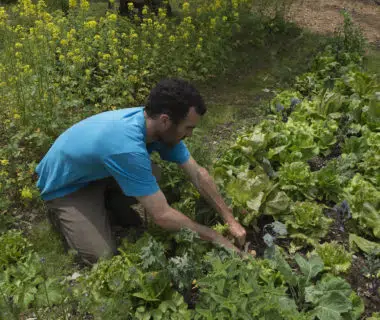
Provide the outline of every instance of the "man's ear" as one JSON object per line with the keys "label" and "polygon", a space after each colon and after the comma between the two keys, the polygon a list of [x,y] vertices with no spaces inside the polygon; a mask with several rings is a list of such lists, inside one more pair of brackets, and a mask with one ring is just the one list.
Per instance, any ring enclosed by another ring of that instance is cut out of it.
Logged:
{"label": "man's ear", "polygon": [[159,117],[159,120],[163,130],[166,130],[170,128],[172,124],[172,120],[170,119],[169,115],[165,114],[161,114]]}

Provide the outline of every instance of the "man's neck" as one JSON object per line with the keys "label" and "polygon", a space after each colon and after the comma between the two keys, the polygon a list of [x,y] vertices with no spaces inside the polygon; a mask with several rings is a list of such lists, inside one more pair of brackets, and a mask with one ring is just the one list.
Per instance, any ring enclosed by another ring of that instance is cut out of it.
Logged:
{"label": "man's neck", "polygon": [[149,144],[157,140],[158,140],[158,138],[155,132],[154,127],[154,120],[148,117],[147,113],[144,110],[145,125],[146,131],[146,135],[145,140],[146,144]]}

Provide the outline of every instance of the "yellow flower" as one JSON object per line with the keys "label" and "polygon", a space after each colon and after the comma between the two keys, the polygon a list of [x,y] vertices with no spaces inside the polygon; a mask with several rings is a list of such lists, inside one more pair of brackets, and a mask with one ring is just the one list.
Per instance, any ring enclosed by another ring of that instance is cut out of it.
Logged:
{"label": "yellow flower", "polygon": [[111,55],[107,53],[108,54],[103,54],[103,59],[106,60],[110,59],[111,57]]}
{"label": "yellow flower", "polygon": [[66,46],[68,43],[69,42],[65,39],[62,39],[60,42],[60,43],[62,46]]}
{"label": "yellow flower", "polygon": [[3,159],[0,161],[1,165],[5,166],[9,164],[9,160],[5,159]]}
{"label": "yellow flower", "polygon": [[148,13],[147,6],[144,6],[143,11],[142,9],[142,14],[145,15],[149,14]]}
{"label": "yellow flower", "polygon": [[98,34],[97,33],[94,37],[94,40],[100,40],[101,38],[102,37]]}
{"label": "yellow flower", "polygon": [[74,38],[75,33],[76,35],[76,30],[72,28],[68,33],[67,31],[67,36],[68,40],[73,40]]}
{"label": "yellow flower", "polygon": [[22,48],[23,46],[21,43],[17,42],[15,44],[15,48]]}
{"label": "yellow flower", "polygon": [[59,61],[61,61],[61,62],[65,60],[65,56],[64,55],[60,55],[59,57]]}
{"label": "yellow flower", "polygon": [[117,65],[121,64],[121,59],[117,59],[115,60],[116,64],[119,64]]}
{"label": "yellow flower", "polygon": [[75,0],[69,0],[69,8],[72,9],[76,7],[77,5],[77,1]]}
{"label": "yellow flower", "polygon": [[159,8],[159,10],[158,14],[159,18],[165,18],[167,14],[166,15],[166,11],[162,8]]}
{"label": "yellow flower", "polygon": [[170,43],[171,42],[174,42],[176,38],[174,35],[171,35],[169,38]]}
{"label": "yellow flower", "polygon": [[0,7],[0,25],[5,24],[5,22],[6,22],[8,18],[8,14],[6,12],[4,7]]}
{"label": "yellow flower", "polygon": [[133,60],[137,61],[138,59],[138,55],[134,54],[132,57]]}
{"label": "yellow flower", "polygon": [[190,6],[189,2],[184,2],[182,6],[183,11],[188,11],[190,7]]}
{"label": "yellow flower", "polygon": [[117,19],[117,15],[115,14],[110,14],[108,17],[108,19],[112,21],[116,21]]}
{"label": "yellow flower", "polygon": [[72,58],[73,62],[77,63],[81,63],[83,60],[84,59],[80,56],[75,56]]}
{"label": "yellow flower", "polygon": [[89,9],[89,5],[90,6],[88,1],[86,0],[80,0],[80,5],[81,9],[84,9],[82,10],[87,11]]}
{"label": "yellow flower", "polygon": [[213,28],[211,29],[215,28],[216,23],[216,19],[215,18],[211,18],[210,21],[210,28]]}
{"label": "yellow flower", "polygon": [[32,71],[30,67],[30,65],[26,64],[27,65],[23,65],[22,68],[24,73],[31,73]]}
{"label": "yellow flower", "polygon": [[89,21],[84,23],[85,28],[90,28],[88,29],[95,28],[97,26],[97,22],[93,20]]}
{"label": "yellow flower", "polygon": [[7,172],[3,170],[1,171],[0,172],[0,176],[7,177],[9,176],[8,172]]}
{"label": "yellow flower", "polygon": [[33,197],[33,195],[31,191],[28,187],[24,187],[21,192],[21,197],[25,199],[32,199]]}
{"label": "yellow flower", "polygon": [[223,16],[222,19],[224,22],[227,21],[227,16]]}
{"label": "yellow flower", "polygon": [[20,119],[21,118],[20,114],[15,113],[14,115],[14,119]]}

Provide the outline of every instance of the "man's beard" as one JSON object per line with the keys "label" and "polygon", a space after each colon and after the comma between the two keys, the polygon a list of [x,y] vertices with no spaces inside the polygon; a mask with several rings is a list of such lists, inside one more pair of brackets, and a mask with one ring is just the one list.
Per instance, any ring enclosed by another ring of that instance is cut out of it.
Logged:
{"label": "man's beard", "polygon": [[[163,136],[159,136],[159,141],[164,144],[168,146],[170,148],[171,148],[175,147],[178,143],[186,137],[184,135],[181,139],[177,140],[172,141],[174,140],[172,140],[163,138]],[[168,135],[170,135],[169,133]]]}

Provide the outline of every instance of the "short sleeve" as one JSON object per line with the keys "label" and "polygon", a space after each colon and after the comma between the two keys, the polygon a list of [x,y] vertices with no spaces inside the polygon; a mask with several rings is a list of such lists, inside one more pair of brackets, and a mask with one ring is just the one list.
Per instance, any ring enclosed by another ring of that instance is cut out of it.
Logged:
{"label": "short sleeve", "polygon": [[151,161],[148,154],[140,153],[123,153],[121,154],[112,155],[104,159],[104,163],[107,171],[113,176],[120,186],[126,196],[134,196],[134,197],[151,195],[157,192],[160,189],[152,172]]}
{"label": "short sleeve", "polygon": [[187,148],[184,142],[180,141],[181,142],[171,148],[167,147],[166,145],[162,145],[159,149],[158,151],[160,155],[161,158],[166,161],[174,162],[180,164],[182,164],[188,161],[190,157],[190,153]]}

